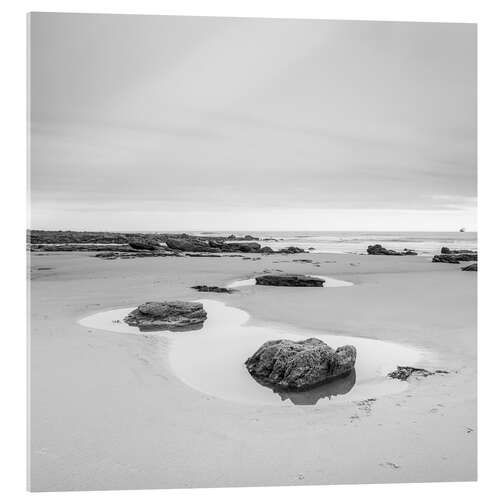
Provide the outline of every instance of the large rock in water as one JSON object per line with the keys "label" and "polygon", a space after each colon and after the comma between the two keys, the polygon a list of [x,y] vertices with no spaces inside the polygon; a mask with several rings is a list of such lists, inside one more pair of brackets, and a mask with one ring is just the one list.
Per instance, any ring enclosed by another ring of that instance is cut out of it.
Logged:
{"label": "large rock in water", "polygon": [[316,277],[302,275],[282,274],[277,275],[264,275],[256,277],[256,285],[278,286],[299,287],[322,287],[325,281],[326,280]]}
{"label": "large rock in water", "polygon": [[170,301],[168,302],[147,302],[139,306],[130,313],[124,318],[124,322],[132,326],[137,326],[142,330],[169,329],[188,329],[191,327],[200,327],[207,318],[207,314],[201,303],[181,301]]}
{"label": "large rock in water", "polygon": [[285,339],[268,341],[261,346],[245,363],[250,374],[261,383],[265,385],[270,385],[283,390],[304,390],[330,381],[336,377],[348,375],[354,368],[356,357],[356,350],[354,346],[346,345],[334,350],[324,342],[315,338],[311,338],[297,342]]}

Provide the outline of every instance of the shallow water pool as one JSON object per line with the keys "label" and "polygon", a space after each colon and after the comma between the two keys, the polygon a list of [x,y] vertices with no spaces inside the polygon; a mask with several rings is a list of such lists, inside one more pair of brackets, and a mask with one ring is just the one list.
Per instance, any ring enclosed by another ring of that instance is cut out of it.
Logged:
{"label": "shallow water pool", "polygon": [[[367,338],[351,337],[300,329],[282,324],[271,324],[264,326],[248,326],[249,314],[241,309],[213,300],[200,300],[207,312],[208,318],[201,329],[181,332],[158,332],[146,334],[167,336],[169,340],[167,362],[174,373],[182,382],[194,389],[211,396],[244,404],[261,405],[308,405],[339,404],[403,392],[408,383],[388,378],[387,374],[399,365],[414,365],[424,358],[428,361],[428,354],[424,350],[409,346]],[[304,392],[280,392],[259,384],[248,372],[243,362],[268,340],[283,338],[301,340],[310,337],[320,338],[334,348],[347,344],[355,345],[357,352],[356,369],[346,377],[337,379],[332,382]],[[122,308],[98,313],[82,319],[79,323],[89,328],[144,335],[138,328],[127,325],[121,320],[134,308]]]}
{"label": "shallow water pool", "polygon": [[[344,281],[324,276],[314,275],[307,275],[309,276],[322,279],[325,281],[322,287],[287,287],[268,285],[258,285],[264,288],[283,288],[287,289],[292,288],[309,289],[313,289],[333,287],[339,287],[352,286],[353,284],[352,282]],[[227,288],[239,288],[249,286],[256,286],[256,278],[249,278],[251,279],[239,280],[234,281],[227,285]]]}

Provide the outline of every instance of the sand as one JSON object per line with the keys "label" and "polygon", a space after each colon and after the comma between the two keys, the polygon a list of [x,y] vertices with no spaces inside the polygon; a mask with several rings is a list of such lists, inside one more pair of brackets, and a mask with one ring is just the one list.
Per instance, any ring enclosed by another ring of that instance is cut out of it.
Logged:
{"label": "sand", "polygon": [[[476,320],[477,310],[476,273],[460,271],[459,265],[431,263],[429,258],[322,254],[308,256],[321,265],[292,262],[298,256],[264,256],[256,262],[235,257],[207,258],[153,258],[107,261],[77,252],[31,256],[30,489],[34,491],[366,483],[440,481],[467,481],[476,480]],[[247,404],[219,398],[195,390],[179,380],[169,363],[169,335],[139,335],[107,332],[78,325],[78,319],[101,311],[134,306],[146,300],[215,299],[250,313],[250,325],[263,326],[272,323],[315,330],[321,335],[334,334],[392,341],[425,349],[431,355],[419,365],[430,370],[445,369],[451,374],[412,380],[405,391],[367,401],[305,406]],[[354,286],[308,290],[249,286],[232,295],[196,292],[189,287],[198,284],[222,285],[251,277],[265,269],[321,275],[352,282]]]}

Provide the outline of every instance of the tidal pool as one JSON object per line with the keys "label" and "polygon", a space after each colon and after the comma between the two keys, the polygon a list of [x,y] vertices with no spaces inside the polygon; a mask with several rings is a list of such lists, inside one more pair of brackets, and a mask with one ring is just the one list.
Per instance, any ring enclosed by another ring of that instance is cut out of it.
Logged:
{"label": "tidal pool", "polygon": [[[352,286],[353,284],[352,282],[344,281],[324,276],[314,275],[308,275],[309,276],[319,278],[325,280],[325,281],[322,287],[285,287],[269,285],[258,285],[264,288],[284,288],[289,289],[289,288],[312,289],[332,287],[339,287]],[[227,285],[227,288],[237,288],[256,285],[256,278],[250,278],[252,279],[238,280],[234,281]]]}
{"label": "tidal pool", "polygon": [[[366,338],[337,335],[301,329],[283,324],[269,324],[265,326],[247,325],[250,315],[241,309],[213,300],[200,300],[209,316],[201,329],[191,331],[142,333],[138,328],[127,325],[121,320],[134,308],[125,308],[102,312],[84,318],[78,322],[85,327],[110,331],[143,335],[162,335],[169,339],[166,361],[176,376],[189,387],[211,396],[244,404],[261,405],[310,405],[339,404],[379,397],[404,391],[409,383],[388,378],[387,374],[399,365],[415,365],[422,360],[429,361],[429,354],[422,349],[390,342]],[[283,338],[298,340],[311,337],[319,338],[334,348],[347,344],[355,345],[357,352],[356,369],[347,376],[308,391],[298,392],[281,392],[260,384],[247,371],[244,363],[265,341]]]}

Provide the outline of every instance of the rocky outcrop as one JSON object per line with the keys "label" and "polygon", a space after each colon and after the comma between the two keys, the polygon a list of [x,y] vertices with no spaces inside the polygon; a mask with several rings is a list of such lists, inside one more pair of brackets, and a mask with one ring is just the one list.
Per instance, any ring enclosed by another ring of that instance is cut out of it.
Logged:
{"label": "rocky outcrop", "polygon": [[166,238],[165,242],[169,248],[176,250],[187,252],[220,252],[220,249],[210,245],[207,241],[199,239],[189,238]]}
{"label": "rocky outcrop", "polygon": [[306,253],[306,250],[299,247],[290,246],[285,248],[277,250],[275,253],[286,254]]}
{"label": "rocky outcrop", "polygon": [[261,245],[256,242],[232,242],[230,243],[225,243],[220,245],[220,250],[224,252],[232,252],[253,253],[258,253],[261,249]]}
{"label": "rocky outcrop", "polygon": [[432,260],[432,262],[442,263],[459,264],[460,260],[459,262],[458,256],[450,254],[442,254],[438,255],[435,255]]}
{"label": "rocky outcrop", "polygon": [[401,252],[396,251],[387,249],[383,247],[379,244],[369,245],[366,252],[370,255],[389,255],[398,256],[413,255],[417,255],[417,252],[409,249],[405,249]]}
{"label": "rocky outcrop", "polygon": [[462,268],[463,271],[476,271],[477,273],[477,262],[472,264],[471,264],[467,266],[463,267]]}
{"label": "rocky outcrop", "polygon": [[260,253],[266,254],[270,254],[274,253],[273,249],[272,248],[268,246],[265,246],[260,249]]}
{"label": "rocky outcrop", "polygon": [[447,374],[450,372],[443,370],[436,370],[432,372],[425,369],[412,367],[408,366],[398,366],[396,370],[388,374],[388,377],[400,380],[405,381],[411,376],[413,375],[422,377],[426,377],[437,374]]}
{"label": "rocky outcrop", "polygon": [[198,285],[190,287],[198,291],[203,292],[225,293],[233,293],[237,290],[230,289],[223,287],[214,286],[202,285]]}
{"label": "rocky outcrop", "polygon": [[314,338],[296,342],[284,339],[268,341],[261,346],[245,363],[247,369],[252,376],[261,383],[283,390],[299,391],[308,389],[328,382],[339,376],[346,376],[354,369],[356,358],[356,351],[355,347],[348,345],[340,347],[335,350],[321,340]]}
{"label": "rocky outcrop", "polygon": [[167,248],[163,247],[158,243],[154,241],[140,240],[133,240],[128,243],[131,248],[137,250],[143,250],[156,251],[165,249]]}
{"label": "rocky outcrop", "polygon": [[478,253],[472,250],[468,250],[464,249],[460,250],[451,250],[447,247],[442,247],[441,250],[441,254],[473,254]]}
{"label": "rocky outcrop", "polygon": [[298,287],[322,287],[325,281],[321,278],[303,275],[285,274],[266,274],[255,278],[257,285],[275,286]]}
{"label": "rocky outcrop", "polygon": [[460,254],[449,254],[445,253],[443,254],[435,255],[432,260],[432,262],[458,264],[462,261],[477,261],[477,254],[472,253]]}
{"label": "rocky outcrop", "polygon": [[137,326],[142,331],[162,329],[174,330],[185,329],[194,329],[202,326],[207,317],[207,313],[204,309],[202,304],[194,302],[178,301],[168,301],[164,302],[147,302],[139,306],[130,313],[124,318],[124,322],[132,326]]}

